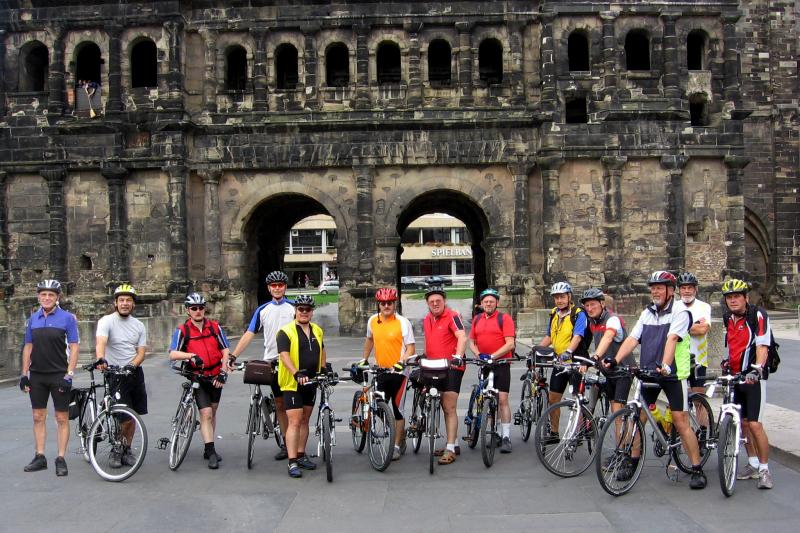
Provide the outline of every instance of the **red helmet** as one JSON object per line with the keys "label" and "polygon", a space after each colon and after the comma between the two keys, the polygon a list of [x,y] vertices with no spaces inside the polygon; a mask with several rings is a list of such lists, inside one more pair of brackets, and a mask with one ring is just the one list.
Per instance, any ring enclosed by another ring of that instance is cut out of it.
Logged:
{"label": "red helmet", "polygon": [[398,297],[397,291],[393,288],[387,287],[378,289],[376,293],[375,297],[377,301],[396,301]]}
{"label": "red helmet", "polygon": [[648,285],[661,284],[675,288],[677,279],[673,274],[667,271],[654,271],[648,280]]}

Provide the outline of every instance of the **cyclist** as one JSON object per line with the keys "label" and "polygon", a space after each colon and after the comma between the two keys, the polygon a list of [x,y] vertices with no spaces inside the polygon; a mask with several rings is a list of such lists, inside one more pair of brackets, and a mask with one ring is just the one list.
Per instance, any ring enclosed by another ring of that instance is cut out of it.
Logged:
{"label": "cyclist", "polygon": [[[550,292],[554,299],[555,306],[551,311],[545,335],[539,344],[545,347],[551,346],[561,361],[570,361],[573,355],[588,357],[588,349],[592,339],[588,331],[586,313],[582,308],[573,304],[572,299],[572,286],[567,282],[558,282],[552,285]],[[571,379],[571,374],[567,373],[561,374],[555,371],[551,375],[549,390],[549,402],[551,406],[560,401]],[[560,419],[560,410],[553,410],[550,415],[551,427],[551,433],[545,444],[553,444],[559,441],[558,431]]]}
{"label": "cyclist", "polygon": [[675,310],[688,309],[692,316],[693,322],[690,332],[688,347],[691,359],[691,371],[688,382],[691,392],[705,393],[704,380],[706,374],[708,354],[708,340],[707,335],[710,328],[711,318],[711,306],[697,298],[698,286],[699,282],[696,276],[688,271],[678,275],[677,281],[680,298],[675,301]]}
{"label": "cyclist", "polygon": [[[396,312],[398,294],[394,288],[380,288],[375,295],[380,311],[368,318],[366,336],[363,351],[363,359],[359,364],[367,365],[371,353],[374,348],[376,363],[380,368],[392,368],[399,372],[403,370],[402,362],[415,354],[415,340],[411,324],[406,318]],[[404,419],[400,408],[406,387],[406,375],[395,373],[386,373],[378,376],[376,388],[384,393],[386,398],[390,399],[395,418],[396,432],[396,440],[392,460],[399,460],[405,439]]]}
{"label": "cyclist", "polygon": [[29,393],[32,408],[35,449],[35,457],[24,469],[25,473],[47,469],[47,461],[45,455],[47,404],[52,396],[57,427],[58,454],[55,461],[56,476],[68,476],[68,469],[64,458],[69,438],[68,406],[71,394],[72,381],[79,354],[79,337],[76,317],[60,308],[61,283],[57,280],[47,279],[37,284],[37,293],[40,309],[32,313],[25,330],[21,375],[19,382],[20,389],[25,393]]}
{"label": "cyclist", "polygon": [[[115,312],[102,317],[98,322],[96,330],[96,358],[105,364],[123,367],[132,373],[119,385],[120,402],[126,404],[141,415],[147,414],[148,408],[144,372],[140,365],[144,362],[147,340],[145,325],[132,315],[135,306],[136,292],[133,286],[124,282],[115,289],[113,295]],[[114,468],[121,468],[123,464],[127,466],[134,466],[136,459],[127,447],[121,450],[114,449],[109,455],[109,467]],[[128,442],[132,441],[135,430],[135,423],[131,420],[125,420],[122,424],[122,432]]]}
{"label": "cyclist", "polygon": [[458,418],[456,407],[465,368],[463,359],[467,343],[467,338],[462,320],[459,314],[447,306],[446,293],[442,287],[434,285],[426,290],[425,296],[429,311],[423,321],[425,341],[425,356],[430,359],[447,359],[452,363],[448,371],[448,378],[442,393],[442,406],[445,416],[447,443],[445,449],[435,450],[435,455],[440,456],[438,463],[444,465],[454,463],[458,451],[456,446],[458,426]]}
{"label": "cyclist", "polygon": [[748,297],[749,285],[740,279],[730,279],[723,283],[722,290],[728,310],[726,314],[726,343],[728,347],[728,358],[723,361],[723,368],[734,374],[746,373],[746,382],[735,387],[735,398],[741,406],[742,423],[747,439],[745,444],[748,455],[748,465],[738,474],[737,479],[758,479],[758,489],[771,489],[774,485],[768,466],[769,441],[761,421],[766,403],[766,381],[769,373],[766,367],[772,336],[768,315],[763,308],[749,304]]}
{"label": "cyclist", "polygon": [[[288,281],[287,275],[281,271],[272,271],[266,277],[266,282],[272,299],[256,309],[248,327],[231,353],[231,364],[240,356],[252,340],[258,331],[263,331],[264,341],[264,351],[263,360],[273,363],[273,372],[280,361],[276,343],[276,336],[280,328],[294,320],[295,310],[292,302],[285,297]],[[282,434],[286,435],[287,419],[285,406],[281,391],[275,379],[270,386],[275,402],[277,417]],[[275,460],[283,460],[287,458],[286,448],[282,447],[275,456]]]}
{"label": "cyclist", "polygon": [[[481,360],[488,361],[506,360],[512,358],[515,346],[515,326],[511,317],[497,309],[500,297],[499,292],[493,288],[488,288],[480,293],[480,306],[482,310],[473,319],[469,337],[470,348]],[[500,446],[501,453],[511,453],[512,449],[510,441],[511,421],[511,411],[508,400],[510,388],[511,374],[510,365],[505,364],[497,367],[494,371],[494,386],[499,390],[499,414],[502,434]]]}
{"label": "cyclist", "polygon": [[188,317],[187,321],[175,330],[170,347],[170,360],[175,361],[186,361],[189,368],[214,380],[210,381],[200,381],[195,395],[200,417],[200,431],[204,441],[204,453],[203,458],[208,460],[208,468],[217,469],[222,458],[216,451],[214,440],[216,424],[216,415],[221,397],[223,387],[227,379],[227,373],[224,369],[229,368],[229,344],[224,332],[217,322],[206,318],[206,301],[202,294],[196,292],[187,295],[184,303]]}
{"label": "cyclist", "polygon": [[[661,375],[656,381],[666,396],[672,413],[673,423],[681,438],[683,446],[693,466],[690,483],[692,489],[705,489],[707,480],[700,464],[700,452],[697,438],[689,423],[687,408],[688,385],[687,381],[690,371],[690,359],[687,350],[677,350],[678,346],[688,339],[693,317],[688,310],[675,310],[674,299],[676,277],[668,271],[654,271],[648,279],[652,301],[642,312],[635,326],[614,357],[605,356],[604,364],[608,369],[628,358],[635,347],[640,344],[640,368],[647,370],[658,370]],[[619,480],[624,481],[630,478],[639,459],[638,452],[634,451],[632,461],[618,473]],[[647,405],[655,404],[660,389],[644,389],[641,396]]]}
{"label": "cyclist", "polygon": [[293,321],[281,327],[276,337],[277,348],[280,355],[280,364],[278,370],[278,382],[283,395],[288,421],[286,436],[286,442],[288,457],[288,472],[290,477],[297,478],[302,477],[301,469],[313,470],[317,466],[305,453],[309,432],[309,422],[315,401],[317,384],[308,382],[326,366],[326,354],[323,339],[323,329],[311,321],[315,304],[313,297],[306,295],[299,295],[294,302],[296,313]]}

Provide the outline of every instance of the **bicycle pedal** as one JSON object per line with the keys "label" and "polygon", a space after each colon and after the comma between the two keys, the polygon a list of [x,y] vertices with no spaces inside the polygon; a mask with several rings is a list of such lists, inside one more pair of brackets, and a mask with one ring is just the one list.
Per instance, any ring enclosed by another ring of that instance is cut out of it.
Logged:
{"label": "bicycle pedal", "polygon": [[521,425],[522,423],[522,415],[519,413],[514,413],[513,422],[514,425]]}
{"label": "bicycle pedal", "polygon": [[341,422],[344,420],[341,418],[334,418],[334,421],[337,422]]}
{"label": "bicycle pedal", "polygon": [[160,450],[166,450],[168,447],[170,443],[170,439],[166,437],[161,437],[163,438],[158,439],[157,443],[156,448]]}

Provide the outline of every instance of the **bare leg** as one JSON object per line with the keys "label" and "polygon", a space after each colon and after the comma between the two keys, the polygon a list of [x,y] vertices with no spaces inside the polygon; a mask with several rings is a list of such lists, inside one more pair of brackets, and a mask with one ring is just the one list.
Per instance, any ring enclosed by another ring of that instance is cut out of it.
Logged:
{"label": "bare leg", "polygon": [[58,456],[65,457],[66,452],[69,440],[69,424],[68,411],[55,411],[55,415],[57,426]]}
{"label": "bare leg", "polygon": [[35,450],[36,454],[44,454],[45,450],[46,434],[46,427],[47,409],[33,409],[33,428],[35,444]]}

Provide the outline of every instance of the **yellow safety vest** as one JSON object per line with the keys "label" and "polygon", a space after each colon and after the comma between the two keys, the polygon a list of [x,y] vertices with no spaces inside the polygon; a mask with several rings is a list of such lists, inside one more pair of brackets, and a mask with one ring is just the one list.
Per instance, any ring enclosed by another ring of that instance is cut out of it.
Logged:
{"label": "yellow safety vest", "polygon": [[[299,364],[299,340],[295,320],[281,328],[280,331],[282,331],[290,338],[290,348],[289,355],[294,367],[297,371]],[[285,365],[280,364],[278,374],[278,383],[281,391],[297,391],[297,382],[292,374],[288,370]],[[320,363],[317,371],[321,370],[322,366],[322,359],[321,355],[323,344],[323,330],[316,324],[310,323],[312,335],[316,338],[320,345]]]}

